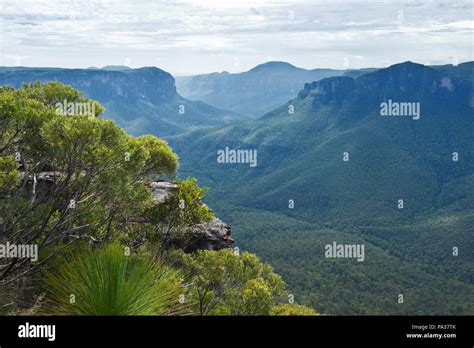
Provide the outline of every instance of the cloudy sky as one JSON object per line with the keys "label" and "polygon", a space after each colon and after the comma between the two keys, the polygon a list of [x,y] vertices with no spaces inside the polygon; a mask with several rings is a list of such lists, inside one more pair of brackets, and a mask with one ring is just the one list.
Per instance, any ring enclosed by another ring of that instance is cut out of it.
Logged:
{"label": "cloudy sky", "polygon": [[240,72],[270,60],[282,60],[304,68],[345,68],[380,67],[408,60],[426,64],[444,64],[473,60],[474,7],[472,0],[348,1],[285,0],[160,0],[0,0],[1,66],[101,67],[105,65],[156,66],[177,75],[184,75],[219,71]]}

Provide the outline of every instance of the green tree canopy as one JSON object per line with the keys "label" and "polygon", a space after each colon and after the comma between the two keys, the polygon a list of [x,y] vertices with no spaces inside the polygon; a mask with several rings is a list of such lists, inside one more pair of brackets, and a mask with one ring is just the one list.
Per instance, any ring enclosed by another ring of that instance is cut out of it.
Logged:
{"label": "green tree canopy", "polygon": [[[112,121],[98,118],[104,110],[100,105],[86,98],[73,88],[54,82],[44,84],[36,83],[25,85],[22,89],[0,88],[0,191],[0,242],[8,241],[17,244],[38,244],[40,250],[46,252],[47,247],[59,241],[65,242],[88,235],[95,239],[108,238],[114,228],[122,226],[128,216],[141,214],[151,203],[151,192],[148,187],[148,182],[155,177],[165,174],[174,175],[178,164],[178,158],[164,141],[148,135],[135,138],[128,135]],[[91,102],[95,104],[96,115],[70,115],[57,112],[55,104],[64,100],[71,102]],[[29,268],[29,259],[12,259],[0,264],[0,277],[4,278],[17,269]]]}
{"label": "green tree canopy", "polygon": [[257,255],[245,252],[241,254],[229,249],[215,251],[201,251],[191,254],[176,253],[178,264],[190,277],[187,294],[189,303],[197,314],[204,315],[270,315],[274,313],[293,313],[285,315],[312,315],[317,314],[308,308],[290,303],[284,282],[280,276],[274,273],[270,265],[260,261]]}

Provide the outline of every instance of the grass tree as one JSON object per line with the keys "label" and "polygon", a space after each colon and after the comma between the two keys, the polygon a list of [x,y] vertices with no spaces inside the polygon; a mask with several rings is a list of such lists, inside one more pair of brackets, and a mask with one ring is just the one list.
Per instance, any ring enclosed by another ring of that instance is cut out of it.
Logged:
{"label": "grass tree", "polygon": [[56,268],[46,274],[44,280],[49,300],[45,307],[47,313],[63,315],[103,315],[108,316],[131,315],[174,315],[187,313],[187,309],[180,299],[182,278],[180,273],[162,263],[154,261],[145,256],[128,255],[128,250],[119,244],[113,244],[95,251],[92,246],[82,247],[78,250],[65,253],[62,260]]}

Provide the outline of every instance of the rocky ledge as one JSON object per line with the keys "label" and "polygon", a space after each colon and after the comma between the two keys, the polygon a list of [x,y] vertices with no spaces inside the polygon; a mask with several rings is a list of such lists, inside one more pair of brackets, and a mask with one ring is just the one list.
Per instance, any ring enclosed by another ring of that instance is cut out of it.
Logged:
{"label": "rocky ledge", "polygon": [[[231,247],[234,241],[231,237],[231,228],[217,217],[213,217],[211,221],[202,221],[189,227],[186,232],[190,237],[189,243],[182,249],[186,252],[192,252],[196,250],[218,250]],[[156,204],[163,203],[179,191],[176,183],[163,181],[159,181],[149,184],[153,194],[153,199]],[[27,179],[33,187],[33,190],[36,190],[37,183],[42,183],[53,184],[61,174],[57,172],[50,172],[44,171],[35,176],[28,176]],[[126,221],[130,223],[143,223],[146,221],[143,217],[131,216]],[[21,177],[25,177],[24,172]]]}
{"label": "rocky ledge", "polygon": [[219,219],[215,217],[209,222],[204,221],[190,227],[187,232],[190,234],[192,242],[185,248],[184,252],[191,252],[197,250],[218,250],[231,247],[234,240],[230,237],[231,231],[230,227]]}
{"label": "rocky ledge", "polygon": [[[213,217],[211,221],[202,221],[189,227],[186,232],[190,235],[190,241],[184,249],[185,252],[191,252],[197,250],[218,250],[231,247],[234,241],[231,237],[231,228],[217,217]],[[150,184],[153,194],[153,198],[156,204],[165,202],[170,197],[178,192],[178,187],[176,183],[161,181],[159,182],[153,182]]]}

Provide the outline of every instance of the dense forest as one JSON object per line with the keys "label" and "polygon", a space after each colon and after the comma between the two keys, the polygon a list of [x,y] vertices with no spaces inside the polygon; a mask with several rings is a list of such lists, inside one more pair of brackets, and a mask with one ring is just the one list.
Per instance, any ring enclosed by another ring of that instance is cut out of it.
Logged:
{"label": "dense forest", "polygon": [[[457,245],[473,245],[468,229],[474,222],[472,215],[442,216],[410,224],[391,227],[376,226],[359,228],[339,227],[334,225],[329,227],[305,222],[280,214],[258,210],[244,209],[240,207],[220,206],[217,210],[229,223],[235,225],[234,234],[240,248],[254,252],[271,264],[277,273],[282,275],[294,293],[296,299],[301,303],[318,309],[321,313],[335,315],[468,315],[474,312],[473,302],[467,299],[474,298],[472,254],[463,248],[458,257],[453,257],[452,244],[455,239]],[[366,261],[342,259],[328,259],[324,257],[324,246],[335,240],[343,240],[348,243],[364,243]],[[398,303],[398,294],[404,294],[404,303]],[[230,210],[230,214],[223,213]]]}
{"label": "dense forest", "polygon": [[[210,189],[206,202],[232,227],[238,246],[259,255],[265,261],[270,262],[295,292],[296,298],[326,314],[351,315],[457,315],[474,314],[474,287],[474,241],[472,237],[474,221],[474,150],[471,139],[474,132],[472,94],[472,62],[451,66],[428,66],[410,61],[371,71],[360,71],[352,76],[336,76],[305,84],[296,97],[260,118],[246,123],[198,131],[166,138],[181,159],[180,175],[195,177]],[[215,160],[216,153],[225,146],[236,149],[255,149],[258,153],[258,165],[254,168],[244,164],[222,165]],[[365,245],[365,261],[325,258],[324,247],[332,242]],[[414,101],[421,106],[421,118],[381,116],[381,105],[388,100]],[[403,304],[397,300],[403,295]]]}

